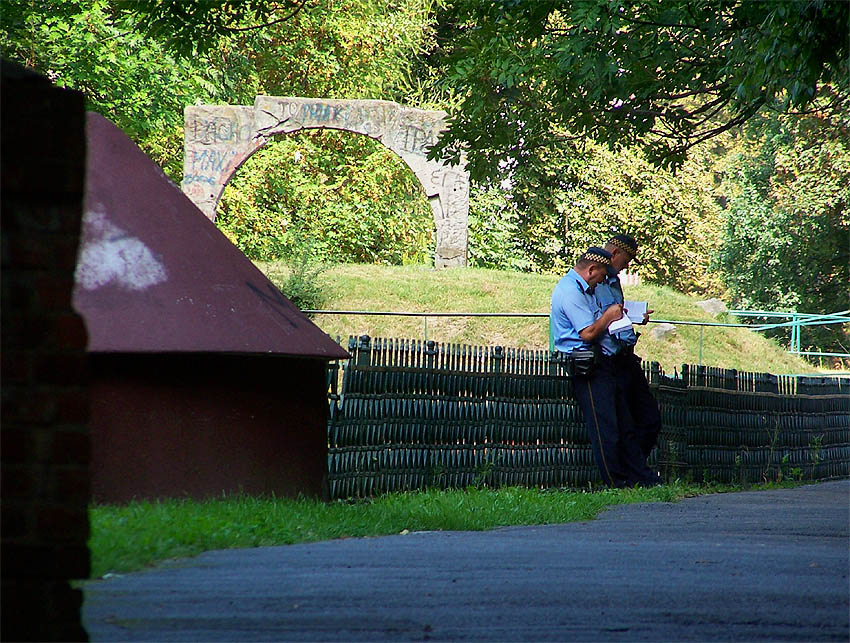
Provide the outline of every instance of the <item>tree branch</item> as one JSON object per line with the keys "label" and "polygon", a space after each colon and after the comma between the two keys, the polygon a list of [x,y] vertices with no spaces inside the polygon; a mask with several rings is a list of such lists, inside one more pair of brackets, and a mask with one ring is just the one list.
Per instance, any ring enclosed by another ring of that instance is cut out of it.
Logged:
{"label": "tree branch", "polygon": [[299,13],[306,4],[307,0],[301,0],[294,10],[288,15],[282,18],[258,25],[254,25],[246,27],[224,27],[224,31],[231,33],[251,31],[264,28],[278,24],[289,20]]}
{"label": "tree branch", "polygon": [[728,83],[725,81],[721,81],[715,85],[694,90],[675,94],[657,94],[652,97],[661,100],[676,100],[699,95],[710,94],[720,89],[724,89],[728,87]]}
{"label": "tree branch", "polygon": [[663,28],[684,29],[695,31],[703,31],[698,25],[689,25],[680,23],[674,24],[667,24],[633,18],[626,15],[621,16],[624,21],[632,24],[651,27]]}
{"label": "tree branch", "polygon": [[685,151],[699,144],[724,132],[742,125],[760,109],[764,102],[764,99],[759,99],[745,110],[725,123],[714,128],[705,131],[699,134],[681,135],[672,134],[667,136],[688,142],[681,150]]}
{"label": "tree branch", "polygon": [[100,43],[101,42],[106,42],[120,38],[124,37],[132,33],[131,29],[123,32],[119,32],[105,38],[101,39]]}
{"label": "tree branch", "polygon": [[691,115],[701,114],[705,110],[709,110],[709,113],[701,120],[695,122],[694,125],[701,125],[709,121],[719,114],[722,109],[727,106],[732,99],[727,96],[719,96],[718,98],[705,104],[697,110],[691,111]]}

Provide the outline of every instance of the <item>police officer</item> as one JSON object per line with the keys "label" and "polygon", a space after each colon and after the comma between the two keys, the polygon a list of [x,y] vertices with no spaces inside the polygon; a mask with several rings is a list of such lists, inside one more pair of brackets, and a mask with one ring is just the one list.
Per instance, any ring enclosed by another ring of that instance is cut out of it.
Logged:
{"label": "police officer", "polygon": [[[641,367],[641,359],[633,353],[638,337],[631,326],[614,335],[621,346],[617,352],[616,366],[617,374],[622,380],[622,384],[643,456],[648,457],[655,445],[662,426],[661,417],[658,405],[649,388],[648,383]],[[596,294],[603,307],[624,303],[624,296],[618,273],[628,267],[632,261],[637,261],[638,245],[633,237],[623,234],[616,234],[607,241],[604,249],[611,253],[611,265],[606,276],[596,289]],[[645,315],[642,323],[646,324],[650,315],[653,311],[649,310]]]}
{"label": "police officer", "polygon": [[[591,247],[580,257],[575,266],[562,278],[553,291],[550,319],[555,349],[564,353],[570,362],[576,398],[582,409],[595,461],[605,484],[615,487],[657,484],[657,476],[649,470],[639,446],[621,382],[616,375],[615,357],[622,345],[607,331],[610,323],[620,318],[623,312],[622,304],[612,304],[604,308],[593,290],[605,279],[611,266],[611,253],[600,247]],[[592,369],[586,370],[581,356],[589,352],[596,354]]]}

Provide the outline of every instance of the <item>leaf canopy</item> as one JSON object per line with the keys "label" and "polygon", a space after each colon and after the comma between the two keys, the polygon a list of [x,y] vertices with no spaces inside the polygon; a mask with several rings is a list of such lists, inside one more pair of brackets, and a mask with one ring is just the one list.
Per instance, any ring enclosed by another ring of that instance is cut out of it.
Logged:
{"label": "leaf canopy", "polygon": [[592,138],[613,147],[640,145],[655,164],[679,167],[689,148],[744,123],[762,110],[795,111],[813,109],[847,125],[850,102],[850,74],[848,38],[850,31],[850,2],[832,0],[664,0],[659,2],[588,0],[456,0],[442,26],[443,50],[438,62],[446,68],[445,81],[464,97],[453,113],[452,127],[431,153],[457,163],[465,153],[474,179],[505,173],[533,158],[535,147],[558,145],[575,138]]}

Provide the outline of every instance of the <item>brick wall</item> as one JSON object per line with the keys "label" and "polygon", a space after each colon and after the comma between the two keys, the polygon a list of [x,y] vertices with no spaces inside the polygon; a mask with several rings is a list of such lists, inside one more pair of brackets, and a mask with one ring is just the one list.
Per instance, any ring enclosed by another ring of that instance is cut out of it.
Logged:
{"label": "brick wall", "polygon": [[2,380],[2,408],[0,418],[2,473],[2,640],[87,640],[80,616],[82,593],[71,587],[70,579],[87,578],[89,571],[88,532],[89,467],[88,396],[86,377],[86,332],[82,320],[70,307],[82,210],[85,164],[85,117],[83,96],[77,92],[54,88],[48,81],[4,60],[2,71],[2,213],[2,273],[0,376]]}

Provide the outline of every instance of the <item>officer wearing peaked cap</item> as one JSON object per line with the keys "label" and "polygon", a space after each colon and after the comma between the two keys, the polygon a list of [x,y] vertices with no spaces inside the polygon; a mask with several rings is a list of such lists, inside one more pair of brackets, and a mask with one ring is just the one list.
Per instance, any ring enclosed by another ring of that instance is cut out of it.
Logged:
{"label": "officer wearing peaked cap", "polygon": [[[662,424],[658,405],[650,390],[641,365],[641,358],[635,355],[634,348],[639,336],[631,326],[615,334],[620,347],[617,353],[616,363],[618,376],[622,381],[622,385],[644,458],[649,456],[656,443]],[[624,303],[624,295],[618,273],[628,267],[632,261],[637,262],[638,245],[632,236],[617,233],[606,242],[605,247],[611,254],[611,265],[606,276],[596,289],[596,294],[603,306]],[[646,325],[651,309],[645,315],[642,323]]]}
{"label": "officer wearing peaked cap", "polygon": [[639,446],[624,395],[616,373],[614,359],[622,345],[608,332],[608,326],[623,315],[622,303],[603,306],[595,292],[612,267],[610,251],[597,247],[590,247],[580,257],[574,267],[559,282],[553,291],[550,319],[555,350],[565,353],[573,379],[575,396],[582,410],[595,461],[605,484],[616,487],[628,487],[637,484],[656,484],[658,479],[647,467]]}

